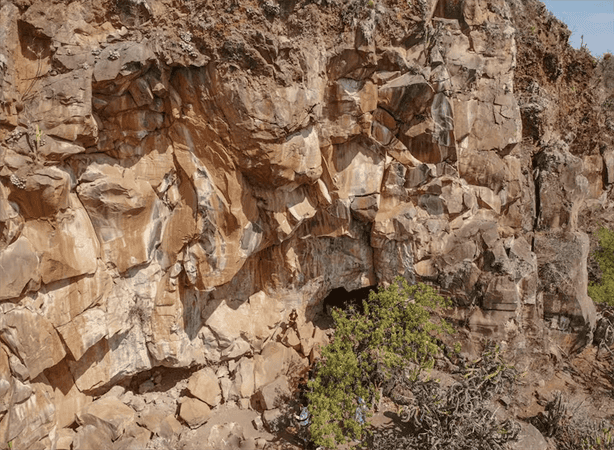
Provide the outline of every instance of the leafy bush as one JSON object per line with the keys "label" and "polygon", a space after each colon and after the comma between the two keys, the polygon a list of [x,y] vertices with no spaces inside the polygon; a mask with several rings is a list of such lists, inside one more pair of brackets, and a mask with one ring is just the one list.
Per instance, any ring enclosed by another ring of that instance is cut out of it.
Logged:
{"label": "leafy bush", "polygon": [[599,240],[599,247],[594,256],[598,263],[602,274],[601,281],[599,284],[591,282],[588,288],[588,295],[597,303],[603,303],[614,306],[614,232],[602,227],[597,233]]}
{"label": "leafy bush", "polygon": [[432,368],[436,357],[443,346],[437,335],[445,331],[452,332],[451,326],[442,320],[437,322],[431,320],[431,311],[449,305],[432,287],[422,284],[410,285],[400,277],[387,288],[370,293],[368,301],[363,302],[364,313],[360,314],[354,309],[343,311],[336,309],[332,313],[336,328],[334,339],[322,352],[322,358],[315,367],[314,378],[308,382],[309,391],[307,395],[311,417],[311,437],[315,444],[333,448],[338,444],[347,442],[349,437],[360,438],[366,426],[356,413],[359,399],[378,400],[380,384],[400,372],[415,380],[423,369]]}

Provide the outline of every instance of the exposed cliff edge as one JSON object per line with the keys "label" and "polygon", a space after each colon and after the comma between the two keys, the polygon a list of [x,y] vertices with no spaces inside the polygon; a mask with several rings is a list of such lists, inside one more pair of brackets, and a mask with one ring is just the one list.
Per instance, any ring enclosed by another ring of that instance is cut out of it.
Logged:
{"label": "exposed cliff edge", "polygon": [[[456,303],[455,317],[475,334],[515,340],[520,349],[531,340],[553,339],[566,351],[588,342],[597,321],[594,304],[587,295],[589,235],[599,217],[607,221],[614,173],[613,60],[599,62],[566,44],[570,32],[536,1],[507,0],[241,1],[118,0],[112,1],[0,0],[0,418],[0,446],[12,440],[20,450],[51,442],[54,431],[88,417],[83,407],[114,383],[159,366],[178,368],[216,365],[221,397],[203,400],[211,406],[228,399],[243,402],[292,364],[306,366],[313,339],[326,340],[311,323],[332,289],[353,290],[390,282],[398,275],[435,284]],[[286,336],[286,347],[274,339],[294,309],[303,336]]]}

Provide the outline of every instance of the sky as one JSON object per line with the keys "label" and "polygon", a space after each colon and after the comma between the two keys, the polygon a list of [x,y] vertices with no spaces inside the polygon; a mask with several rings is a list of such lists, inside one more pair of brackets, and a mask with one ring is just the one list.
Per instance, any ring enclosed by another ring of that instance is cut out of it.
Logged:
{"label": "sky", "polygon": [[614,53],[614,0],[603,1],[581,0],[542,0],[548,10],[565,23],[572,32],[569,42],[575,48],[580,48],[582,41],[581,36],[584,36],[583,41],[587,46],[593,56],[600,56],[605,52]]}

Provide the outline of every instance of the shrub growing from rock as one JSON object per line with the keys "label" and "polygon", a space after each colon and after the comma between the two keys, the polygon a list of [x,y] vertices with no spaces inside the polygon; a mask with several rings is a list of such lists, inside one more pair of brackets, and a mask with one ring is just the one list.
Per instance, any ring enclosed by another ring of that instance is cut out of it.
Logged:
{"label": "shrub growing from rock", "polygon": [[602,227],[597,233],[599,240],[599,247],[595,253],[595,257],[602,273],[601,281],[598,283],[591,282],[588,288],[588,295],[597,303],[604,303],[614,307],[614,232]]}
{"label": "shrub growing from rock", "polygon": [[399,374],[415,381],[422,370],[432,368],[436,357],[442,350],[442,344],[438,337],[441,333],[452,332],[451,326],[443,320],[431,320],[432,312],[449,304],[431,287],[423,284],[409,285],[404,279],[400,278],[389,286],[370,293],[368,301],[363,302],[363,313],[351,307],[345,311],[335,309],[332,313],[335,324],[335,334],[331,343],[323,349],[321,359],[316,365],[313,379],[309,381],[307,395],[311,417],[311,437],[315,444],[332,448],[353,438],[360,438],[365,430],[366,425],[356,412],[360,398],[368,400],[378,400],[380,384]]}

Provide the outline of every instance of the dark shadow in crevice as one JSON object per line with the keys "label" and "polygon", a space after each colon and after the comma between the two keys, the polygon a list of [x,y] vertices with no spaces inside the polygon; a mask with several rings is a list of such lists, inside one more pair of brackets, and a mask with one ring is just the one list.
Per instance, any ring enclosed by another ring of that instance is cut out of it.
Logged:
{"label": "dark shadow in crevice", "polygon": [[333,308],[338,308],[346,311],[349,308],[354,307],[357,312],[362,313],[364,312],[363,305],[363,301],[368,299],[370,291],[375,290],[377,286],[367,286],[369,287],[362,288],[348,292],[345,288],[342,287],[334,289],[327,295],[323,302],[323,312],[329,315]]}

